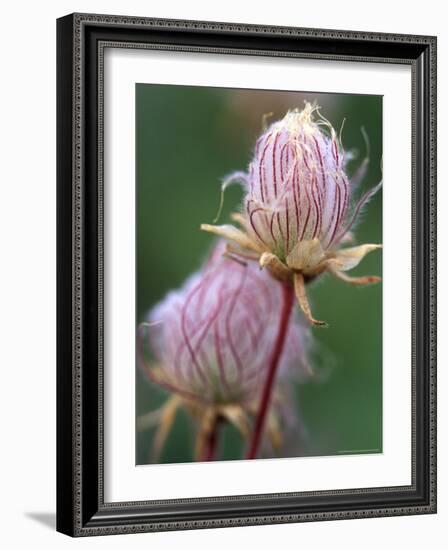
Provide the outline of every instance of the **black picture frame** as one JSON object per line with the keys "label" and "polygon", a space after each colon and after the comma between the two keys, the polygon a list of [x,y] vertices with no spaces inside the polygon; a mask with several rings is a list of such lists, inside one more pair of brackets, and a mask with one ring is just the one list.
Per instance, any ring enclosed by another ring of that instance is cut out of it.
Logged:
{"label": "black picture frame", "polygon": [[[57,339],[57,530],[70,536],[81,536],[278,523],[432,513],[436,512],[436,37],[189,21],[167,20],[105,15],[71,14],[57,21]],[[412,482],[410,486],[363,489],[205,498],[151,502],[151,493],[145,502],[104,503],[103,486],[103,271],[102,90],[104,48],[110,45],[125,48],[154,47],[162,49],[322,59],[407,64],[412,68],[412,114],[412,239]]]}

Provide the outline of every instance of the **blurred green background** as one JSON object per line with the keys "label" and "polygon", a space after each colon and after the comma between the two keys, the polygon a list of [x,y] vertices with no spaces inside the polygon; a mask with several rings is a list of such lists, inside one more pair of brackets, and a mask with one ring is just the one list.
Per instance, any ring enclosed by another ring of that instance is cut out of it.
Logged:
{"label": "blurred green background", "polygon": [[[217,88],[136,84],[137,258],[137,324],[142,321],[150,308],[162,298],[168,290],[179,287],[187,276],[197,270],[211,245],[213,237],[199,230],[200,223],[211,223],[217,212],[222,178],[235,170],[246,170],[256,139],[262,128],[263,115],[273,112],[270,122],[283,117],[288,109],[302,108],[305,100],[319,103],[322,112],[338,132],[345,117],[342,140],[346,150],[352,150],[358,157],[349,164],[349,176],[365,156],[366,146],[360,130],[364,126],[370,142],[371,163],[358,192],[363,192],[380,181],[382,150],[382,97],[372,96],[225,89]],[[366,287],[350,286],[330,276],[323,276],[308,288],[314,316],[329,323],[329,329],[313,329],[316,345],[314,361],[319,374],[316,380],[296,387],[297,405],[305,431],[301,446],[305,455],[331,455],[364,452],[381,452],[382,446],[382,284]],[[188,417],[180,411],[162,454],[160,462],[189,462],[192,458],[194,429]],[[382,243],[382,205],[380,192],[369,204],[356,230],[356,242],[361,243]],[[167,398],[166,392],[153,386],[137,368],[136,387],[136,416],[158,408]],[[229,426],[222,435],[220,459],[241,458],[241,440]],[[148,464],[154,431],[136,432],[136,464]],[[381,253],[377,252],[367,256],[351,274],[381,274]],[[224,223],[240,203],[242,191],[236,186],[228,189],[220,222]]]}

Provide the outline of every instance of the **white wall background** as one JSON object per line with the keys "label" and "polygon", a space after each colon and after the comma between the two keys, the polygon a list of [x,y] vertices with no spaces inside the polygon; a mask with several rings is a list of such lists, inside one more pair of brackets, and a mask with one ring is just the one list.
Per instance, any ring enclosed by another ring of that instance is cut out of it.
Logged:
{"label": "white wall background", "polygon": [[[446,427],[448,400],[442,398],[448,387],[446,332],[447,328],[447,254],[448,217],[442,210],[448,198],[446,154],[448,139],[446,134],[448,85],[448,39],[443,4],[437,0],[398,2],[379,0],[365,4],[359,0],[322,0],[318,3],[281,0],[263,3],[259,0],[213,2],[166,0],[158,2],[124,0],[61,0],[57,3],[11,2],[2,7],[0,133],[1,145],[0,246],[1,262],[0,275],[1,371],[3,376],[0,391],[0,500],[2,527],[2,546],[6,548],[33,547],[50,549],[70,547],[117,548],[124,544],[130,548],[226,548],[235,547],[272,548],[276,546],[299,548],[388,548],[398,543],[402,548],[441,547],[448,517],[448,431]],[[439,402],[439,515],[260,527],[71,540],[54,532],[55,486],[55,18],[74,11],[225,21],[439,35],[439,45]]]}

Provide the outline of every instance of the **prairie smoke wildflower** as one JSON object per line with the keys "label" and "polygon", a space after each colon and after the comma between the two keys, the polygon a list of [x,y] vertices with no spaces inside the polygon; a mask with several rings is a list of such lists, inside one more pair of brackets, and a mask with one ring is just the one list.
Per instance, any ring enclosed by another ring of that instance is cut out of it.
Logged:
{"label": "prairie smoke wildflower", "polygon": [[284,118],[270,125],[257,141],[253,158],[247,173],[237,172],[224,181],[223,188],[237,181],[243,183],[245,191],[244,212],[232,215],[240,228],[230,225],[202,225],[201,229],[229,239],[228,250],[237,255],[257,260],[262,268],[266,267],[275,278],[293,284],[298,303],[309,321],[316,325],[326,324],[313,318],[305,291],[305,284],[327,270],[347,283],[362,285],[380,281],[379,276],[349,277],[345,272],[357,266],[366,254],[382,246],[378,244],[367,244],[346,248],[340,247],[351,240],[351,231],[364,205],[380,189],[381,183],[369,191],[356,202],[352,199],[353,191],[369,159],[363,163],[357,176],[350,181],[345,171],[347,158],[335,131],[329,122],[318,114],[318,106],[306,103],[305,108],[288,112]]}
{"label": "prairie smoke wildflower", "polygon": [[[180,290],[170,292],[149,314],[147,323],[141,324],[139,337],[140,363],[150,379],[173,394],[157,414],[158,429],[155,439],[154,451],[158,455],[172,425],[178,408],[182,407],[199,422],[196,443],[196,458],[210,460],[212,453],[209,445],[215,445],[216,429],[219,422],[226,421],[234,425],[246,439],[250,436],[251,416],[256,412],[271,356],[277,340],[277,328],[280,318],[282,285],[252,264],[245,264],[223,257],[225,246],[221,243],[214,251],[203,269],[189,278]],[[282,353],[278,359],[279,373],[297,369],[305,375],[310,369],[306,359],[309,346],[309,330],[288,317]],[[278,427],[281,419],[276,414],[276,402],[281,402],[281,392],[274,393],[266,421],[266,432],[275,448],[282,438]],[[148,344],[155,359],[153,364],[146,362],[144,348]]]}

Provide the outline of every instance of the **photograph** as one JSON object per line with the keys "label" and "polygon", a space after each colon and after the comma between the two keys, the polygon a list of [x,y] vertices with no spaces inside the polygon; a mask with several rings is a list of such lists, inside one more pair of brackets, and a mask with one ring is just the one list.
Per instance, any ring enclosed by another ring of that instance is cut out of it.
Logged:
{"label": "photograph", "polygon": [[382,317],[382,188],[383,98],[379,95],[344,94],[321,91],[288,91],[135,83],[136,286],[135,423],[136,465],[373,454],[383,452]]}

